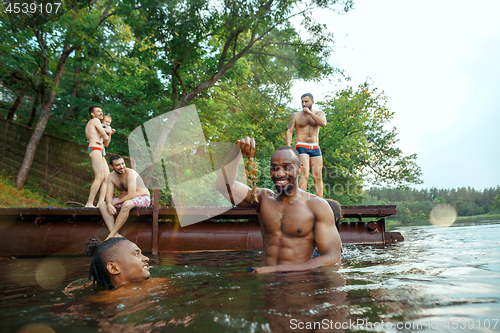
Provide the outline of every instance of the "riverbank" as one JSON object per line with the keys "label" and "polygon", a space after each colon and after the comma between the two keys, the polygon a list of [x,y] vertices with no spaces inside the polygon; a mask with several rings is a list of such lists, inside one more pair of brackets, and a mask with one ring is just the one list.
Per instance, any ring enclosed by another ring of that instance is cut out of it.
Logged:
{"label": "riverbank", "polygon": [[34,184],[26,184],[23,189],[19,190],[15,184],[14,180],[7,176],[0,174],[0,208],[32,207],[54,207],[63,208],[68,206],[65,203],[57,199],[51,197],[44,191],[40,189]]}

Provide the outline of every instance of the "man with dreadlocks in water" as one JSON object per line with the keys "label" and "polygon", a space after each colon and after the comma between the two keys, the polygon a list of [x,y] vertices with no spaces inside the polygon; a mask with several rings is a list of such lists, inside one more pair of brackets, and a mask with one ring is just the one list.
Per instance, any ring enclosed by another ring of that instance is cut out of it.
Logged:
{"label": "man with dreadlocks in water", "polygon": [[93,285],[103,286],[110,289],[118,287],[130,282],[139,282],[150,278],[150,271],[149,258],[143,254],[138,246],[134,243],[122,237],[114,237],[101,242],[95,239],[90,242],[87,253],[91,255],[94,252],[89,274],[89,280],[93,279]]}

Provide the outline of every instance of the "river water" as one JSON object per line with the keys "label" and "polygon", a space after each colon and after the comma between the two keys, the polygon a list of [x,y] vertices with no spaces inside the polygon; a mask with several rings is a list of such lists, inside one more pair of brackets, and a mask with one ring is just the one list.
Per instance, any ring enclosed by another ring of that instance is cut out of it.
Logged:
{"label": "river water", "polygon": [[222,252],[161,255],[152,271],[153,278],[142,283],[128,285],[113,291],[95,289],[85,284],[90,258],[74,257],[60,257],[4,260],[0,261],[0,332],[16,332],[30,328],[37,332],[293,332],[326,332],[335,331],[358,332],[500,332],[500,220],[476,223],[456,223],[447,229],[427,226],[397,228],[406,237],[404,242],[381,246],[353,245],[344,247],[342,267],[338,272],[325,267],[311,272],[274,274],[261,276],[245,273],[245,267],[259,266],[261,251]]}

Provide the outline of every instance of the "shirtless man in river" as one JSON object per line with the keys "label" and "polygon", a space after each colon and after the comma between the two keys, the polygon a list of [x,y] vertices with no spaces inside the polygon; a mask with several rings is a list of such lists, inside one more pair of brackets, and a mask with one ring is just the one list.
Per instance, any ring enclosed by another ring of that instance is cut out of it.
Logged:
{"label": "shirtless man in river", "polygon": [[[118,232],[128,218],[130,210],[136,207],[147,207],[151,204],[150,193],[139,174],[134,170],[126,167],[123,158],[119,155],[112,155],[110,158],[110,165],[113,170],[109,175],[106,180],[107,191],[106,196],[106,200],[99,205],[99,208],[110,233],[106,239],[114,237],[122,237]],[[119,198],[113,198],[113,194],[115,187],[123,195]],[[115,222],[114,216],[117,212],[116,207],[121,208]]]}
{"label": "shirtless man in river", "polygon": [[[333,213],[328,203],[317,196],[301,190],[298,185],[298,175],[302,170],[303,166],[296,150],[288,146],[284,146],[276,150],[271,158],[270,174],[277,192],[264,188],[257,188],[256,193],[257,200],[252,200],[251,190],[248,186],[236,181],[238,165],[241,158],[240,152],[249,158],[253,159],[255,152],[255,140],[247,137],[236,142],[237,147],[232,150],[224,162],[216,180],[216,187],[227,199],[241,207],[252,207],[257,210],[263,239],[263,250],[262,266],[256,269],[256,273],[266,273],[280,271],[297,271],[306,270],[326,265],[340,265],[341,251],[341,239],[335,226]],[[321,256],[315,259],[312,258],[316,247]]]}
{"label": "shirtless man in river", "polygon": [[95,178],[91,186],[88,200],[85,207],[97,208],[94,205],[94,199],[100,187],[101,189],[98,201],[98,205],[102,203],[104,200],[106,192],[106,185],[104,181],[109,173],[109,169],[106,164],[106,161],[104,157],[104,147],[108,146],[110,139],[102,126],[101,121],[103,118],[103,112],[100,106],[89,106],[89,113],[92,119],[88,121],[85,130],[86,137],[88,142],[88,146],[87,153],[91,160]]}
{"label": "shirtless man in river", "polygon": [[323,161],[319,144],[319,129],[325,127],[327,123],[325,115],[322,111],[316,111],[311,108],[314,103],[313,97],[309,92],[301,96],[303,110],[295,113],[291,116],[288,128],[286,134],[286,144],[290,147],[294,130],[296,128],[296,148],[299,152],[300,156],[300,160],[303,165],[302,172],[299,183],[300,190],[307,191],[307,183],[309,176],[309,166],[311,166],[312,175],[314,182],[315,193],[318,197],[323,198],[323,186],[322,175]]}

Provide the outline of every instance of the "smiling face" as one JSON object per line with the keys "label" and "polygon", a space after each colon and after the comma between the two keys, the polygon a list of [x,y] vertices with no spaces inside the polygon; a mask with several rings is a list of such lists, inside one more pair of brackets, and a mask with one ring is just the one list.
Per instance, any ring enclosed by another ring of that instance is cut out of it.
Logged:
{"label": "smiling face", "polygon": [[298,186],[298,176],[302,169],[302,165],[299,157],[295,155],[291,149],[286,149],[282,150],[279,150],[274,153],[271,158],[271,169],[270,167],[271,178],[279,194],[287,195]]}
{"label": "smiling face", "polygon": [[130,282],[139,282],[149,278],[150,277],[149,264],[149,258],[143,255],[139,247],[135,243],[128,241],[123,241],[113,249],[115,251],[112,262],[114,266],[111,270],[108,268],[111,274],[118,273],[120,284],[124,284]]}
{"label": "smiling face", "polygon": [[110,126],[112,120],[111,117],[107,116],[104,116],[103,119],[102,124],[109,126]]}
{"label": "smiling face", "polygon": [[99,107],[94,107],[92,111],[91,110],[91,114],[93,118],[97,118],[101,120],[103,120],[103,112],[101,108]]}
{"label": "smiling face", "polygon": [[123,174],[125,171],[126,166],[123,158],[118,158],[120,159],[113,160],[111,166],[112,169],[118,174]]}

